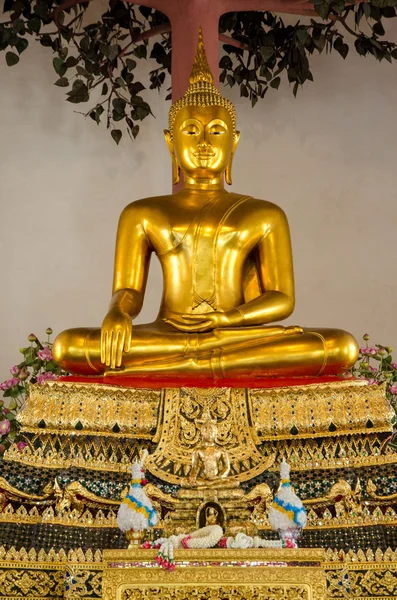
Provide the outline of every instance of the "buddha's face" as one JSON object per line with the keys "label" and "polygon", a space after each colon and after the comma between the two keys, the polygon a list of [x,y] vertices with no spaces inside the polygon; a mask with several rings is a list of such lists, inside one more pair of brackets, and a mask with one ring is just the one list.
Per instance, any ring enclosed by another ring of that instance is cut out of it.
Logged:
{"label": "buddha's face", "polygon": [[214,443],[216,439],[217,435],[217,428],[215,424],[211,423],[204,423],[201,428],[201,438],[203,442],[210,443]]}
{"label": "buddha's face", "polygon": [[230,114],[224,107],[216,106],[203,107],[193,106],[185,106],[177,114],[174,122],[173,133],[173,140],[166,139],[170,149],[185,176],[194,180],[212,180],[222,176],[230,162],[238,141],[238,136],[233,133],[233,124]]}

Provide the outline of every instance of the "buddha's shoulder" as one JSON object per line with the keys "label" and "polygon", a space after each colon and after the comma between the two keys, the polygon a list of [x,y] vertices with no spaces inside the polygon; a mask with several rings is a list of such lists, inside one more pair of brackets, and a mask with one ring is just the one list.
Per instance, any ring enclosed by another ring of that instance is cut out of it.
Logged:
{"label": "buddha's shoulder", "polygon": [[148,197],[146,198],[138,199],[132,202],[125,207],[122,214],[131,214],[135,216],[141,215],[147,215],[148,212],[153,211],[163,210],[164,206],[168,205],[173,196],[171,194],[169,195]]}
{"label": "buddha's shoulder", "polygon": [[244,207],[244,212],[250,214],[254,213],[259,216],[266,217],[267,219],[272,218],[286,218],[284,210],[281,207],[270,201],[256,198],[251,196],[244,196],[241,194],[234,194],[236,197],[245,198]]}

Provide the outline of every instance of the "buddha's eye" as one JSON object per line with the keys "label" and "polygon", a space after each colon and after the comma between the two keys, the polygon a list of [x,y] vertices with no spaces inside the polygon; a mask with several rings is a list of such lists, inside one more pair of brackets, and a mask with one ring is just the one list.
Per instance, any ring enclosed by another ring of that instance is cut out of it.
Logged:
{"label": "buddha's eye", "polygon": [[218,127],[211,129],[210,134],[211,135],[219,136],[225,134],[226,132],[226,130],[222,127],[218,126]]}
{"label": "buddha's eye", "polygon": [[190,126],[183,129],[183,134],[189,136],[194,136],[199,135],[199,131],[197,127],[193,126]]}

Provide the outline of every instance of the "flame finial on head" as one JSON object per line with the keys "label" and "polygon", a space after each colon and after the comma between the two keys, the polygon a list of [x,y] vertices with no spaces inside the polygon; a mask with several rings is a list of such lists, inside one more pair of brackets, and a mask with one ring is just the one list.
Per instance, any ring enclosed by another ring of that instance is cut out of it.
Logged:
{"label": "flame finial on head", "polygon": [[171,107],[169,113],[169,130],[172,138],[174,122],[177,114],[184,106],[199,106],[203,107],[214,106],[222,106],[228,111],[231,117],[233,125],[233,133],[236,134],[236,118],[235,107],[229,100],[222,96],[214,84],[214,79],[209,66],[204,46],[202,29],[200,26],[199,31],[198,44],[193,64],[189,82],[191,82],[183,97],[175,102]]}
{"label": "flame finial on head", "polygon": [[199,28],[198,44],[189,81],[191,85],[200,82],[205,81],[208,83],[213,85],[214,79],[209,66],[206,54],[204,45],[202,27]]}

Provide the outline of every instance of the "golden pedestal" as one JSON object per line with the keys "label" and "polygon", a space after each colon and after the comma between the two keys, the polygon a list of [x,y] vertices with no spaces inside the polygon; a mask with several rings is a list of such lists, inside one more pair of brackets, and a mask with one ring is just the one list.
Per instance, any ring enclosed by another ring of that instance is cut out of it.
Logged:
{"label": "golden pedestal", "polygon": [[105,568],[103,572],[102,593],[102,600],[190,600],[194,598],[207,600],[326,600],[326,578],[322,563],[324,559],[324,551],[320,549],[250,549],[244,550],[212,549],[210,550],[176,550],[175,555],[176,570],[172,572],[165,571],[157,566],[155,560],[156,551],[147,550],[127,551],[104,551]]}
{"label": "golden pedestal", "polygon": [[[15,444],[7,452],[0,468],[0,600],[30,599],[107,600],[118,590],[118,600],[161,598],[180,600],[187,598],[249,600],[322,598],[325,569],[328,598],[389,599],[397,597],[397,516],[396,451],[388,442],[392,433],[394,414],[385,396],[384,388],[351,381],[272,388],[196,388],[188,387],[157,389],[125,388],[110,384],[55,382],[32,386],[31,393],[19,417],[26,446],[21,452]],[[122,490],[129,485],[131,464],[143,447],[149,449],[148,480],[162,516],[160,527],[167,534],[179,529],[189,532],[199,526],[206,506],[215,504],[228,534],[237,526],[240,530],[256,528],[264,538],[272,535],[267,511],[278,483],[279,462],[284,456],[290,464],[292,484],[308,510],[308,524],[302,534],[299,550],[187,550],[176,552],[177,569],[171,574],[154,565],[154,550],[126,552],[127,540],[117,529],[116,516]],[[230,456],[232,486],[216,489],[189,489],[184,486],[190,474],[192,453],[200,442],[199,422],[204,410],[218,423],[218,442]],[[326,549],[326,563],[322,563],[322,547]],[[134,568],[123,568],[123,563],[133,564]]]}

